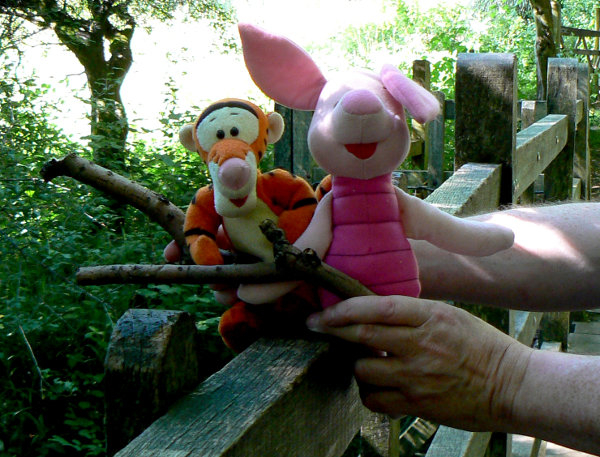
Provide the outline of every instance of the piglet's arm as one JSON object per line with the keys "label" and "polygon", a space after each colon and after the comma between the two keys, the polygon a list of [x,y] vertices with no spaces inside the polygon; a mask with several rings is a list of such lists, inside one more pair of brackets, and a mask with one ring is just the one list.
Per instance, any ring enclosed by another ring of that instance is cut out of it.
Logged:
{"label": "piglet's arm", "polygon": [[447,251],[463,255],[474,256],[487,256],[506,249],[512,246],[514,239],[514,233],[508,228],[489,223],[455,217],[444,212],[418,198],[410,196],[397,188],[398,202],[403,219],[405,232],[408,238],[424,240]]}
{"label": "piglet's arm", "polygon": [[[298,249],[302,250],[310,248],[316,252],[320,258],[324,257],[328,250],[332,240],[331,203],[331,194],[328,194],[321,200],[309,225],[302,235],[298,238],[294,244]],[[290,292],[300,284],[300,281],[285,282],[269,284],[245,284],[239,286],[238,291],[238,297],[245,302],[253,304],[261,304],[273,302],[282,296]]]}

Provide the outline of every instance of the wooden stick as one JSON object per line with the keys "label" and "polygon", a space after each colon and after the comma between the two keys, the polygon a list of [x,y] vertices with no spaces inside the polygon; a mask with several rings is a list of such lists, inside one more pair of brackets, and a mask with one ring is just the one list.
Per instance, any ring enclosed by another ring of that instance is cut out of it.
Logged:
{"label": "wooden stick", "polygon": [[185,253],[186,245],[183,230],[185,215],[183,211],[172,203],[164,196],[146,188],[116,173],[74,154],[70,154],[59,160],[53,159],[45,164],[41,171],[42,178],[48,182],[59,176],[68,176],[93,187],[105,193],[118,201],[132,206],[148,215],[150,219],[156,222],[171,235]]}
{"label": "wooden stick", "polygon": [[[225,283],[229,284],[250,283],[264,283],[291,280],[304,280],[332,291],[342,298],[348,298],[353,296],[372,295],[374,293],[354,279],[323,263],[313,251],[309,250],[302,252],[288,242],[283,231],[277,228],[273,221],[265,221],[261,228],[269,240],[273,242],[276,256],[276,264],[259,263],[212,266],[180,265],[113,265],[81,268],[77,273],[77,282],[82,285],[95,285],[133,283],[139,284],[160,283],[187,283],[198,284]],[[116,173],[74,154],[70,154],[59,160],[53,159],[44,165],[41,172],[42,177],[48,182],[59,176],[68,176],[97,189],[123,203],[131,205],[143,212],[167,231],[180,246],[186,247],[183,227],[185,216],[182,210],[170,202],[167,198],[136,183]]]}
{"label": "wooden stick", "polygon": [[206,284],[217,283],[228,284],[251,283],[265,283],[295,280],[304,280],[334,293],[343,299],[356,296],[373,295],[375,294],[356,280],[322,262],[313,250],[301,251],[288,242],[283,231],[276,226],[274,222],[267,220],[260,225],[267,238],[274,244],[275,263],[260,262],[260,263],[210,266],[188,265],[115,265],[80,268],[77,274],[77,282],[82,285],[98,285],[132,283],[141,284],[160,283],[183,284]]}
{"label": "wooden stick", "polygon": [[83,267],[78,270],[76,278],[79,285],[89,285],[126,284],[130,283],[139,284],[212,284],[216,283],[225,284],[253,283],[272,282],[299,279],[278,272],[274,263],[261,263],[251,264],[241,264],[210,266],[190,265],[144,265],[138,264]]}

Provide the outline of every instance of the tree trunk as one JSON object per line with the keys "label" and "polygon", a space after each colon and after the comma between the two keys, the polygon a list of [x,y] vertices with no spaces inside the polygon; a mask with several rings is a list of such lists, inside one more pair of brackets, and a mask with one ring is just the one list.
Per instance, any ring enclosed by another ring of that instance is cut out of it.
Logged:
{"label": "tree trunk", "polygon": [[553,15],[551,0],[530,0],[535,19],[537,35],[536,44],[537,78],[537,100],[545,100],[547,95],[547,71],[548,59],[557,55],[556,31],[559,30],[560,24],[555,24],[556,21]]}
{"label": "tree trunk", "polygon": [[[58,13],[54,10],[51,19],[55,33],[61,42],[73,52],[85,70],[90,91],[90,123],[91,127],[90,142],[95,162],[113,169],[121,170],[125,169],[125,149],[128,130],[128,122],[124,106],[121,99],[120,90],[125,77],[131,66],[133,60],[131,48],[131,41],[135,27],[135,21],[128,13],[125,8],[105,7],[96,2],[90,2],[97,7],[91,9],[91,19],[80,19],[72,17],[62,11]],[[113,20],[116,15],[119,21]]]}

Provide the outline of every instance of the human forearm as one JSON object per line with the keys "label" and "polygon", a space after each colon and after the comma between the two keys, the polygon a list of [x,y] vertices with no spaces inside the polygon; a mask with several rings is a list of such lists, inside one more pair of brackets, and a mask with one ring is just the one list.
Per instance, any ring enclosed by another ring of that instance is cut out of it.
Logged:
{"label": "human forearm", "polygon": [[600,455],[600,416],[598,412],[600,405],[600,357],[596,357],[541,351],[534,351],[531,355],[525,376],[520,384],[512,409],[512,422],[506,431],[534,436],[583,451]]}
{"label": "human forearm", "polygon": [[477,258],[457,255],[437,248],[425,242],[413,241],[412,244],[419,263],[423,297],[466,301],[533,310],[586,309],[600,306],[600,203],[580,203],[530,208],[519,208],[475,217],[475,219],[489,221],[512,229],[515,234],[515,242],[512,248],[490,256]]}

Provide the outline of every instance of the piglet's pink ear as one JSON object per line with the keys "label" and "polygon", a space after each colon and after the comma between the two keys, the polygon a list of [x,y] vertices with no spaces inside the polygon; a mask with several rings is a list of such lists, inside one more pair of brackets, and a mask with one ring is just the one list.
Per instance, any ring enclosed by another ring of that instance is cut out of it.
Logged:
{"label": "piglet's pink ear", "polygon": [[424,123],[433,120],[438,114],[440,110],[440,105],[436,98],[432,94],[417,83],[407,77],[395,67],[389,64],[385,64],[382,68],[380,75],[382,81],[388,92],[408,110],[412,117],[420,123]]}
{"label": "piglet's pink ear", "polygon": [[300,47],[286,38],[268,33],[257,27],[249,24],[239,23],[238,27],[241,38],[245,62],[250,75],[257,86],[268,96],[277,102],[294,109],[307,110],[315,109],[318,98],[326,82],[325,78],[310,56]]}

